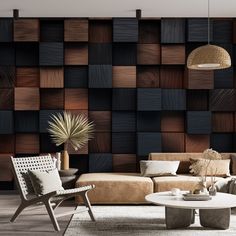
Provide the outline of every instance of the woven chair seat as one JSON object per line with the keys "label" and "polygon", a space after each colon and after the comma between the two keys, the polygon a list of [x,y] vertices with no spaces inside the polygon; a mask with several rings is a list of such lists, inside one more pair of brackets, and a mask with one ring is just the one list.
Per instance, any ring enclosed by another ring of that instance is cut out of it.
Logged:
{"label": "woven chair seat", "polygon": [[90,185],[86,186],[78,188],[71,189],[61,190],[56,191],[56,196],[68,195],[69,194],[74,194],[85,191],[93,189],[94,187],[93,185]]}

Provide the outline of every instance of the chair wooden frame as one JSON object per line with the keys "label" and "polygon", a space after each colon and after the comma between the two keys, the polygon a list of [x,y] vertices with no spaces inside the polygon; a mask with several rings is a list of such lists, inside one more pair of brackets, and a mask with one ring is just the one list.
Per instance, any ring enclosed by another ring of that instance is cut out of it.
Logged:
{"label": "chair wooden frame", "polygon": [[28,170],[32,170],[49,171],[55,168],[52,159],[50,155],[46,156],[27,157],[19,158],[15,158],[11,157],[11,161],[13,172],[15,179],[16,183],[18,187],[21,199],[21,203],[12,217],[10,221],[14,222],[21,212],[28,206],[40,203],[44,204],[54,227],[55,231],[60,231],[59,225],[56,218],[82,212],[77,210],[70,211],[60,214],[55,214],[54,210],[66,199],[79,195],[81,196],[84,202],[86,208],[82,211],[88,211],[89,214],[92,221],[95,221],[90,202],[87,195],[88,192],[96,186],[90,185],[82,187],[71,189],[61,190],[50,192],[44,195],[39,196],[35,195],[30,179],[29,180]]}

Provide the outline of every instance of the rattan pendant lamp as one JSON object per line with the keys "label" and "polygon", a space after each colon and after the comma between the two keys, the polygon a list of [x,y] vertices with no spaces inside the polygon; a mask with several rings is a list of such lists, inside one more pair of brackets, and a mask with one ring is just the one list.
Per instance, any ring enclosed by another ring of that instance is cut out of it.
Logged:
{"label": "rattan pendant lamp", "polygon": [[197,48],[190,53],[187,60],[187,66],[189,69],[198,70],[212,70],[223,69],[227,68],[231,66],[231,59],[229,54],[224,48],[214,45],[210,44],[210,13],[210,0],[208,0],[208,44]]}

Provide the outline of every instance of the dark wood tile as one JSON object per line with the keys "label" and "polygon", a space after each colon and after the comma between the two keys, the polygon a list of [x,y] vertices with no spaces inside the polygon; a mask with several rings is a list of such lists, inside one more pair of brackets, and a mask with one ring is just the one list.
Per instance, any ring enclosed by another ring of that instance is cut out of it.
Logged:
{"label": "dark wood tile", "polygon": [[156,111],[143,111],[141,112],[137,112],[137,131],[140,132],[160,132],[160,126],[161,116],[160,112]]}
{"label": "dark wood tile", "polygon": [[183,153],[185,149],[184,145],[185,143],[185,138],[184,133],[162,133],[161,137],[162,141],[162,151],[165,152],[181,152]]}
{"label": "dark wood tile", "polygon": [[21,154],[30,153],[34,153],[36,154],[40,152],[39,149],[39,135],[37,134],[16,134],[15,152]]}
{"label": "dark wood tile", "polygon": [[13,20],[11,19],[6,19],[2,18],[1,20],[0,18],[0,31],[1,33],[0,38],[0,42],[12,42],[13,40]]}
{"label": "dark wood tile", "polygon": [[62,67],[41,67],[40,70],[40,87],[43,88],[63,88],[64,86],[64,71]]}
{"label": "dark wood tile", "polygon": [[212,128],[213,132],[234,132],[234,113],[232,112],[213,112],[212,115]]}
{"label": "dark wood tile", "polygon": [[0,46],[0,66],[11,66],[15,65],[15,50],[13,44],[9,43],[1,43]]}
{"label": "dark wood tile", "polygon": [[0,89],[0,109],[5,110],[13,110],[14,108],[14,90],[12,89]]}
{"label": "dark wood tile", "polygon": [[62,89],[40,89],[40,109],[46,109],[44,110],[55,109],[64,109],[64,90]]}
{"label": "dark wood tile", "polygon": [[208,90],[187,90],[187,110],[194,111],[203,111],[208,110]]}
{"label": "dark wood tile", "polygon": [[185,64],[185,46],[183,45],[162,45],[161,48],[161,63],[164,64],[181,64],[181,65]]}
{"label": "dark wood tile", "polygon": [[14,132],[14,124],[13,111],[9,111],[1,110],[0,113],[0,134],[13,134]]}
{"label": "dark wood tile", "polygon": [[185,151],[188,152],[195,152],[197,153],[202,152],[210,147],[210,136],[208,135],[192,135],[186,134],[185,139]]}
{"label": "dark wood tile", "polygon": [[171,110],[169,111],[178,110],[186,110],[186,90],[180,89],[162,89],[162,110]]}
{"label": "dark wood tile", "polygon": [[113,75],[112,79],[113,84],[113,88],[117,87],[118,88],[135,88],[136,86],[136,67],[134,66],[113,66],[112,69],[112,75]]}
{"label": "dark wood tile", "polygon": [[160,64],[160,56],[161,58],[160,49],[160,44],[138,44],[137,47],[137,64],[142,65],[153,65]]}
{"label": "dark wood tile", "polygon": [[120,111],[122,112],[112,112],[112,132],[135,132],[136,130],[136,113],[134,112],[124,112]]}
{"label": "dark wood tile", "polygon": [[111,133],[104,133],[96,132],[95,134],[94,132],[94,137],[89,142],[89,152],[92,153],[110,153],[111,151]]}
{"label": "dark wood tile", "polygon": [[16,87],[39,87],[40,83],[40,78],[39,69],[35,67],[36,68],[28,67],[17,67],[16,70]]}
{"label": "dark wood tile", "polygon": [[229,67],[231,68],[220,70],[215,70],[214,73],[214,88],[234,88],[234,72],[233,67]]}
{"label": "dark wood tile", "polygon": [[118,44],[113,44],[113,55],[112,53],[113,58],[112,61],[113,65],[120,66],[121,65],[128,66],[134,66],[136,65],[137,57],[137,48],[136,44],[120,43]]}
{"label": "dark wood tile", "polygon": [[125,153],[132,154],[136,153],[136,134],[134,133],[126,133],[122,132],[120,133],[112,133],[112,153],[115,154],[121,154]]}
{"label": "dark wood tile", "polygon": [[130,172],[136,172],[136,155],[134,154],[113,154],[113,172],[121,172],[125,173]]}
{"label": "dark wood tile", "polygon": [[233,21],[230,19],[214,19],[213,22],[213,40],[214,42],[225,43],[232,43],[233,33],[232,35]]}
{"label": "dark wood tile", "polygon": [[43,153],[48,153],[59,152],[64,148],[61,146],[57,146],[53,143],[52,142],[51,138],[50,138],[49,134],[45,133],[44,134],[40,134],[40,152]]}
{"label": "dark wood tile", "polygon": [[90,43],[89,46],[89,64],[92,65],[101,65],[105,64],[112,65],[112,44],[110,43]]}
{"label": "dark wood tile", "polygon": [[1,153],[14,153],[15,151],[15,136],[11,134],[1,134],[0,137],[0,147]]}
{"label": "dark wood tile", "polygon": [[15,67],[9,66],[0,66],[0,88],[13,88],[15,85]]}
{"label": "dark wood tile", "polygon": [[112,90],[110,89],[89,89],[89,110],[99,111],[103,111],[110,110],[112,105]]}
{"label": "dark wood tile", "polygon": [[89,172],[93,173],[100,172],[112,172],[112,154],[108,153],[101,153],[97,154],[98,153],[94,154],[89,154]]}
{"label": "dark wood tile", "polygon": [[111,112],[109,111],[89,111],[89,119],[94,122],[95,126],[95,132],[107,132],[111,131]]}
{"label": "dark wood tile", "polygon": [[10,154],[0,154],[0,179],[1,183],[4,181],[8,182],[13,181],[14,177],[12,172],[12,168],[10,156],[14,154],[12,153],[8,153]]}
{"label": "dark wood tile", "polygon": [[185,117],[183,112],[178,112],[166,111],[161,113],[161,131],[164,132],[184,132],[185,130]]}
{"label": "dark wood tile", "polygon": [[69,155],[74,154],[85,155],[89,153],[89,149],[88,145],[89,146],[87,142],[83,147],[77,150],[76,150],[70,145],[69,144],[68,151]]}
{"label": "dark wood tile", "polygon": [[139,43],[152,43],[150,44],[160,43],[160,20],[140,20],[139,23]]}
{"label": "dark wood tile", "polygon": [[137,87],[142,88],[154,88],[159,87],[160,81],[160,71],[158,66],[138,66],[137,69]]}
{"label": "dark wood tile", "polygon": [[210,143],[210,147],[213,149],[218,151],[219,152],[232,152],[233,150],[233,135],[231,134],[218,134],[214,133],[216,134],[211,134]]}
{"label": "dark wood tile", "polygon": [[77,168],[79,167],[77,174],[80,175],[84,173],[88,173],[89,167],[89,156],[87,155],[72,155],[74,154],[70,155],[70,160],[69,158],[70,163],[70,167],[73,168]]}

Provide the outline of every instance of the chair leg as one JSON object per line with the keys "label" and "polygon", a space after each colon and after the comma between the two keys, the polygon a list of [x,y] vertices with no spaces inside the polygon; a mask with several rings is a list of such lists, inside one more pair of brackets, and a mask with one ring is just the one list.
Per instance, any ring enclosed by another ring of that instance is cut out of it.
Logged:
{"label": "chair leg", "polygon": [[52,207],[50,203],[50,200],[48,200],[44,202],[45,205],[50,218],[52,223],[53,223],[54,228],[56,231],[60,231],[60,228],[56,218]]}
{"label": "chair leg", "polygon": [[53,210],[57,209],[59,206],[63,201],[63,200],[56,202],[54,206],[53,205]]}
{"label": "chair leg", "polygon": [[84,203],[89,210],[88,211],[89,214],[92,221],[95,221],[95,219],[94,215],[92,211],[91,205],[87,195],[87,191],[82,195]]}
{"label": "chair leg", "polygon": [[27,205],[25,205],[22,203],[21,202],[20,206],[19,206],[10,220],[10,222],[14,222],[19,215],[24,209],[25,207],[26,209]]}

